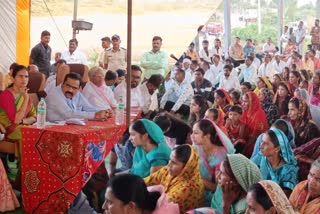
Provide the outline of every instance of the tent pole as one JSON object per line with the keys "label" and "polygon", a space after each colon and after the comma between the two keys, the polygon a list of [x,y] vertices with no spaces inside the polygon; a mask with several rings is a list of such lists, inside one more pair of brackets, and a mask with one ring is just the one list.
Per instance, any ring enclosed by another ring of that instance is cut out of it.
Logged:
{"label": "tent pole", "polygon": [[[74,7],[73,16],[73,20],[76,21],[77,20],[77,16],[78,4],[78,0],[74,0]],[[75,39],[76,37],[76,32],[77,34],[76,29],[73,28],[73,33],[72,38]]]}
{"label": "tent pole", "polygon": [[127,25],[127,79],[126,77],[127,85],[126,83],[127,87],[126,107],[126,126],[129,128],[131,120],[130,122],[131,98],[131,55],[132,47],[131,49],[132,43],[132,0],[128,0],[128,6]]}

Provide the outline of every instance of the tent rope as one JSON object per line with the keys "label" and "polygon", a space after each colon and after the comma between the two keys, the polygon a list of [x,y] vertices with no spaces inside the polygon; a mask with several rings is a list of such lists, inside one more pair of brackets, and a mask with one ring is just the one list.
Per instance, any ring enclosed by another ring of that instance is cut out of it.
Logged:
{"label": "tent rope", "polygon": [[66,47],[68,47],[68,46],[59,28],[50,10],[45,0],[43,0],[44,3],[47,9],[48,13],[49,13],[51,18],[55,25],[55,26],[59,33],[61,38],[62,38],[63,41]]}

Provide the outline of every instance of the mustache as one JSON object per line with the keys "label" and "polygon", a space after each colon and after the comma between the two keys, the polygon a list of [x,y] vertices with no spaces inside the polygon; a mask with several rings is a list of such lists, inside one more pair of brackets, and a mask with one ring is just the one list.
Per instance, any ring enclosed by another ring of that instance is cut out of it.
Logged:
{"label": "mustache", "polygon": [[65,92],[66,96],[68,94],[72,96],[73,96],[73,93],[71,92],[67,92],[69,91]]}

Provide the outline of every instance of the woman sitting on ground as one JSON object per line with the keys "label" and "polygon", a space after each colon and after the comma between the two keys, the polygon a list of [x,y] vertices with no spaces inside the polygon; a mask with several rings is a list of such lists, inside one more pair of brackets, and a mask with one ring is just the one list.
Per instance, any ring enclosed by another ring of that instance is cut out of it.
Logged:
{"label": "woman sitting on ground", "polygon": [[294,189],[289,199],[294,209],[300,213],[301,214],[316,214],[320,213],[320,158],[317,159],[317,160],[313,162],[308,176],[308,179],[299,183]]}
{"label": "woman sitting on ground", "polygon": [[262,156],[261,158],[257,157],[257,156],[251,160],[258,165],[264,180],[271,180],[279,184],[288,197],[297,183],[298,169],[297,162],[293,153],[293,151],[285,134],[279,129],[275,128],[272,128],[263,134],[262,143],[260,147],[260,151]]}
{"label": "woman sitting on ground", "polygon": [[147,187],[142,178],[141,177],[129,174],[125,174],[121,175],[117,175],[111,179],[107,188],[105,196],[105,202],[103,206],[106,213],[111,214],[146,214],[179,213],[179,208],[177,204],[170,203],[168,202],[164,187],[159,185],[160,186]]}
{"label": "woman sitting on ground", "polygon": [[204,118],[206,112],[209,107],[207,101],[205,97],[199,94],[198,95],[194,95],[192,99],[190,108],[189,125],[192,127],[195,123],[196,122]]}
{"label": "woman sitting on ground", "polygon": [[279,110],[278,110],[277,106],[273,104],[273,99],[274,95],[272,91],[266,88],[264,88],[259,90],[259,94],[258,95],[262,108],[264,111],[266,115],[268,123],[269,126],[278,119],[280,118]]}
{"label": "woman sitting on ground", "polygon": [[279,111],[280,117],[287,116],[288,112],[288,104],[291,98],[290,90],[288,84],[285,82],[280,82],[278,87],[277,92],[274,97],[273,103],[276,105]]}
{"label": "woman sitting on ground", "polygon": [[159,126],[152,121],[145,119],[141,119],[132,123],[129,129],[131,143],[136,147],[133,158],[133,164],[131,169],[129,172],[133,174],[138,175],[142,177],[147,177],[152,173],[167,165],[170,158],[170,149],[165,142],[163,133]]}
{"label": "woman sitting on ground", "polygon": [[214,96],[215,100],[214,101],[213,107],[223,110],[223,111],[226,115],[229,111],[229,108],[233,105],[232,101],[227,91],[223,89],[219,89],[215,91]]}
{"label": "woman sitting on ground", "polygon": [[209,120],[203,119],[196,123],[193,128],[193,132],[191,136],[194,146],[198,152],[200,157],[199,160],[200,171],[201,177],[205,186],[205,206],[209,206],[211,202],[212,196],[216,189],[217,183],[215,175],[219,168],[220,163],[226,158],[227,154],[234,154],[235,150],[230,139],[218,128],[216,124]]}
{"label": "woman sitting on ground", "polygon": [[144,179],[148,186],[153,185],[162,185],[165,189],[168,196],[169,201],[179,204],[180,212],[183,213],[190,209],[203,206],[204,192],[204,185],[200,175],[198,161],[199,158],[197,152],[189,145],[182,145],[174,148],[171,153],[169,162],[168,166],[164,167],[156,172],[152,174],[148,177]]}
{"label": "woman sitting on ground", "polygon": [[252,185],[249,189],[246,198],[247,205],[246,214],[266,213],[273,214],[295,214],[295,213],[287,197],[284,193],[280,186],[276,183],[272,181],[268,180],[264,180]]}

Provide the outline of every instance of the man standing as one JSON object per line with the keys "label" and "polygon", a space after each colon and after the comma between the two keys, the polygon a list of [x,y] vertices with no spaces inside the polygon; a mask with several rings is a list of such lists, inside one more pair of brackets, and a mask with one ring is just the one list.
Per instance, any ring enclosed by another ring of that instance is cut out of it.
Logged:
{"label": "man standing", "polygon": [[87,61],[86,56],[82,52],[77,49],[78,45],[78,43],[77,39],[73,39],[69,40],[69,49],[65,51],[61,54],[61,59],[64,59],[67,63],[68,64],[82,64],[87,65]]}
{"label": "man standing", "polygon": [[101,45],[103,49],[104,50],[100,53],[98,62],[99,66],[103,68],[105,63],[104,62],[104,57],[105,53],[110,47],[111,41],[109,37],[105,37],[101,38],[101,43],[102,41]]}
{"label": "man standing", "polygon": [[104,55],[104,68],[107,70],[115,71],[119,69],[126,70],[127,68],[127,53],[126,49],[120,47],[121,40],[119,35],[115,34],[116,35],[113,35],[111,39],[112,41],[112,48],[106,51]]}
{"label": "man standing", "polygon": [[302,54],[304,44],[304,40],[306,35],[306,28],[305,30],[303,21],[300,21],[298,27],[295,32],[296,42],[297,50],[299,54]]}
{"label": "man standing", "polygon": [[161,74],[163,77],[168,64],[168,57],[166,53],[160,50],[160,49],[162,45],[162,38],[158,36],[154,36],[152,40],[152,50],[143,54],[141,58],[141,66],[144,70],[144,77],[145,79],[149,79],[153,74]]}
{"label": "man standing", "polygon": [[319,19],[316,19],[315,22],[315,26],[313,26],[311,32],[310,31],[311,39],[311,43],[314,50],[320,50],[320,34]]}
{"label": "man standing", "polygon": [[45,74],[46,78],[48,78],[50,73],[50,69],[51,51],[52,51],[50,46],[48,45],[50,41],[50,32],[49,32],[45,30],[41,34],[41,39],[40,43],[33,47],[31,51],[30,60],[29,64],[33,64],[37,65],[41,73]]}
{"label": "man standing", "polygon": [[48,95],[45,100],[47,105],[47,121],[57,121],[64,120],[72,118],[87,119],[108,119],[110,112],[102,108],[95,107],[90,104],[80,91],[81,77],[79,74],[71,72],[65,76],[64,80],[62,84],[55,87]]}

